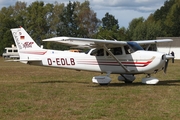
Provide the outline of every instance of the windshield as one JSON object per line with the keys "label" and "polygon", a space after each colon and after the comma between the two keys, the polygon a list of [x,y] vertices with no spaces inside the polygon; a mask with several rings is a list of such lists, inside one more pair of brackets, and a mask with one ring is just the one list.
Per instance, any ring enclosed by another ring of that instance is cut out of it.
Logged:
{"label": "windshield", "polygon": [[133,49],[134,52],[138,50],[144,50],[140,45],[135,42],[134,42],[130,41],[132,42],[127,42],[129,46]]}

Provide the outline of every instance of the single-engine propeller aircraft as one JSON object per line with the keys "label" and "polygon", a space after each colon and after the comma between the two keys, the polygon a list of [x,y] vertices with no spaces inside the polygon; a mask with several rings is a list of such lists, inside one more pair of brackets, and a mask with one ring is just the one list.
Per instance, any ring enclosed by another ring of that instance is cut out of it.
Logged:
{"label": "single-engine propeller aircraft", "polygon": [[81,53],[65,51],[52,50],[44,49],[38,46],[35,42],[24,29],[23,27],[17,28],[11,29],[12,34],[17,47],[20,57],[19,61],[27,64],[54,67],[66,68],[70,69],[79,70],[94,71],[108,74],[104,76],[94,76],[92,79],[93,82],[101,85],[105,84],[109,84],[111,81],[110,74],[119,74],[118,80],[123,81],[126,83],[132,83],[135,79],[135,74],[146,74],[146,77],[142,79],[142,83],[149,84],[157,84],[159,80],[155,78],[150,75],[158,72],[162,70],[166,71],[168,64],[169,59],[174,57],[165,53],[154,51],[147,51],[143,49],[140,45],[151,44],[155,44],[159,42],[171,42],[171,39],[154,40],[134,41],[123,41],[95,39],[86,38],[66,37],[55,37],[48,39],[42,41],[48,41],[59,42],[59,43],[78,48],[91,48],[89,52],[85,53]]}

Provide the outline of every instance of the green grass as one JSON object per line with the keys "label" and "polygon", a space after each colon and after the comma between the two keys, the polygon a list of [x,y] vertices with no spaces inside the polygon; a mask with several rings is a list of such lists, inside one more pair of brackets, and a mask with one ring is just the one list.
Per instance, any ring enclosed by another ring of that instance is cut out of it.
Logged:
{"label": "green grass", "polygon": [[160,79],[160,82],[156,85],[145,85],[141,83],[141,78],[146,75],[138,75],[136,81],[132,84],[126,84],[117,80],[118,75],[111,75],[112,79],[113,79],[110,85],[106,86],[101,86],[97,84],[93,84],[91,80],[93,76],[101,74],[99,73],[82,71],[80,72],[72,70],[43,67],[25,65],[18,62],[6,62],[0,57],[0,120],[7,120],[54,120],[58,119],[65,120],[73,119],[84,120],[89,120],[93,119],[98,120],[115,120],[124,119],[132,120],[136,119],[141,120],[157,120],[161,119],[166,120],[172,119],[176,120],[180,119],[180,73],[179,75],[180,67],[180,61],[175,61],[174,65],[170,62],[167,74],[161,72],[153,76]]}

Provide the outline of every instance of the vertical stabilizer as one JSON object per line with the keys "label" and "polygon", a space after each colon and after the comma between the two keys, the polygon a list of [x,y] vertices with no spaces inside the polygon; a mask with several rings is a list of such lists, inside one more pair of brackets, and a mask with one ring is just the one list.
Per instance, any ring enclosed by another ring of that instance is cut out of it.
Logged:
{"label": "vertical stabilizer", "polygon": [[29,35],[24,29],[25,28],[19,27],[21,28],[17,28],[11,29],[12,34],[16,45],[19,51],[24,50],[41,49]]}
{"label": "vertical stabilizer", "polygon": [[20,61],[24,63],[28,63],[28,61],[36,61],[41,59],[41,57],[40,56],[45,54],[48,51],[46,50],[45,50],[39,47],[26,31],[25,32],[24,28],[20,27],[21,28],[17,28],[11,29],[12,34],[16,45],[18,49],[18,52],[20,57]]}

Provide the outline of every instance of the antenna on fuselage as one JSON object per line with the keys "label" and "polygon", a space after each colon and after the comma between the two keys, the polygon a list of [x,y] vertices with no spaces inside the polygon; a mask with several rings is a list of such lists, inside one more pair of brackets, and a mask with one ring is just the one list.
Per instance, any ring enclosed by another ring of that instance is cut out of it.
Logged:
{"label": "antenna on fuselage", "polygon": [[111,36],[108,36],[115,41],[117,41],[117,39],[116,39]]}
{"label": "antenna on fuselage", "polygon": [[104,40],[105,40],[107,39],[103,38],[100,34],[99,37]]}

